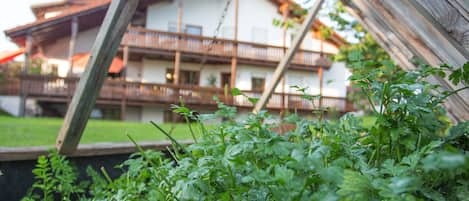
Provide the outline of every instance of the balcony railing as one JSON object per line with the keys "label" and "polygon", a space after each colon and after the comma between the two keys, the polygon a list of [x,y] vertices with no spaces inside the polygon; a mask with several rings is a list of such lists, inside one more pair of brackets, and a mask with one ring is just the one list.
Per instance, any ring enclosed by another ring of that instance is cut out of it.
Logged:
{"label": "balcony railing", "polygon": [[[233,106],[242,107],[252,107],[252,104],[247,97],[257,98],[261,96],[261,92],[245,90],[243,93],[248,97],[238,96],[234,97],[230,96],[225,96],[224,89],[220,88],[166,84],[132,82],[120,80],[106,80],[99,94],[97,102],[115,104],[125,100],[127,104],[136,105],[163,104],[178,103],[181,96],[186,104],[215,106],[216,102],[213,100],[213,96],[218,96],[221,101]],[[4,84],[0,83],[0,94],[19,94],[21,89],[29,97],[41,100],[70,101],[72,97],[79,80],[78,78],[64,78],[52,76],[34,75],[21,76],[21,83],[16,79],[10,79],[9,84]],[[310,110],[316,109],[320,104],[324,107],[330,107],[342,112],[351,110],[350,105],[345,98],[333,97],[324,97],[315,99],[313,102],[305,100],[300,94],[284,93],[274,93],[266,106],[270,109],[281,109],[282,101],[287,109]]]}
{"label": "balcony railing", "polygon": [[[238,59],[250,60],[264,62],[279,62],[283,56],[285,51],[285,47],[246,42],[224,39],[216,39],[208,37],[178,33],[160,31],[134,27],[130,27],[123,37],[122,44],[134,47],[146,48],[162,50],[179,51],[186,53],[198,54],[202,55],[222,57],[232,57],[236,55]],[[294,64],[306,67],[317,66],[316,60],[320,57],[320,52],[305,50],[298,50],[291,63]],[[235,44],[237,44],[237,54],[235,54]]]}

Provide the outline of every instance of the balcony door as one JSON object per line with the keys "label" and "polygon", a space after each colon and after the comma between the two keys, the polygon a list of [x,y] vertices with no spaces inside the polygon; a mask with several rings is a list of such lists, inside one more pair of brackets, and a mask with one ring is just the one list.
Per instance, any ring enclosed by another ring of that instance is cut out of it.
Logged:
{"label": "balcony door", "polygon": [[226,86],[230,87],[231,79],[231,73],[221,73],[221,83],[220,85],[223,89]]}
{"label": "balcony door", "polygon": [[202,26],[192,25],[185,25],[185,30],[183,31],[187,34],[194,35],[202,35]]}
{"label": "balcony door", "polygon": [[[184,85],[190,85],[197,86],[199,85],[200,77],[200,72],[198,71],[180,70],[179,79],[179,84]],[[166,72],[166,83],[173,83],[174,75],[174,70],[172,69],[167,69]]]}

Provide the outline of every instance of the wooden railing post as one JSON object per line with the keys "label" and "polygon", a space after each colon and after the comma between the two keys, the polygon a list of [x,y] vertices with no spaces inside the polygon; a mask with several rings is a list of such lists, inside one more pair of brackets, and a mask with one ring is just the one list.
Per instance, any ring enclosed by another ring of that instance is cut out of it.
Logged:
{"label": "wooden railing post", "polygon": [[123,87],[121,99],[121,108],[120,119],[124,121],[126,118],[126,109],[127,101],[128,85],[126,80],[121,80],[120,82],[122,83],[119,85]]}
{"label": "wooden railing post", "polygon": [[78,21],[78,17],[76,16],[72,18],[71,25],[71,34],[69,44],[68,60],[69,64],[69,69],[68,76],[72,76],[73,74],[73,57],[75,53],[75,48],[76,40],[78,32],[79,26]]}
{"label": "wooden railing post", "polygon": [[[24,65],[21,74],[23,75],[27,75],[29,71],[31,63],[31,54],[33,43],[32,35],[31,30],[28,30],[26,38],[25,47],[25,51],[24,56],[25,54],[24,61]],[[27,92],[25,91],[25,87],[23,82],[24,81],[20,80],[20,99],[19,116],[23,118],[26,114],[26,110]]]}

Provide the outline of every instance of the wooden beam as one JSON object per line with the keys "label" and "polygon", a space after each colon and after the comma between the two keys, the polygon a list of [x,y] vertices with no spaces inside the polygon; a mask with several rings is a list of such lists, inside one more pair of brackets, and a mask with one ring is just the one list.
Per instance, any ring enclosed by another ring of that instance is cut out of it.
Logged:
{"label": "wooden beam", "polygon": [[57,139],[56,145],[60,153],[65,154],[71,153],[75,151],[86,125],[100,90],[107,74],[108,68],[103,68],[103,66],[109,67],[117,51],[125,31],[138,5],[139,0],[114,0],[110,5],[105,18],[91,50],[91,55],[81,79],[75,92],[75,94],[69,107]]}
{"label": "wooden beam", "polygon": [[122,70],[123,81],[124,80],[128,80],[126,79],[128,66],[129,54],[129,46],[125,45],[123,48],[123,66],[124,66]]}
{"label": "wooden beam", "polygon": [[270,98],[271,94],[273,93],[275,88],[278,84],[281,78],[286,70],[288,66],[302,42],[304,37],[309,31],[315,18],[315,17],[320,9],[322,4],[325,0],[317,0],[310,9],[298,33],[296,34],[292,44],[288,49],[285,56],[282,58],[275,71],[271,81],[269,83],[258,102],[257,102],[253,111],[255,113],[259,112],[263,108],[264,108]]}
{"label": "wooden beam", "polygon": [[[282,28],[283,34],[283,54],[285,54],[287,49],[287,43],[286,45],[287,39],[287,31],[288,29],[287,22],[290,10],[289,7],[289,2],[286,2],[281,5],[280,9],[282,13],[283,23],[284,23]],[[287,108],[285,104],[286,104],[285,98],[286,78],[286,74],[284,74],[281,79],[281,91],[282,95],[281,100],[281,108],[280,117],[283,118],[285,113],[285,109]]]}
{"label": "wooden beam", "polygon": [[[400,0],[392,1],[366,0],[353,0],[344,2],[348,11],[357,18],[362,25],[368,30],[377,41],[401,67],[407,70],[411,70],[419,68],[413,62],[416,58],[420,59],[433,66],[437,66],[443,63],[460,66],[468,60],[469,54],[461,45],[463,42],[454,40],[449,33],[448,29],[445,30],[442,24],[453,24],[450,22],[440,22],[429,14],[427,10],[417,0],[405,1]],[[459,93],[449,97],[444,104],[448,111],[451,118],[455,121],[460,121],[469,119],[469,92],[465,91]],[[440,85],[445,90],[453,90],[463,87],[462,85],[454,86],[447,78],[431,77],[427,81]],[[437,4],[426,5],[426,7],[431,6],[445,6],[448,2],[439,0]],[[463,22],[463,17],[453,17],[459,24]],[[459,11],[455,10],[452,12],[445,12],[451,15]],[[434,8],[433,10],[441,11],[446,9],[440,9]],[[466,21],[464,26],[469,26],[469,22]],[[440,19],[448,19],[443,17]]]}
{"label": "wooden beam", "polygon": [[[22,74],[25,75],[29,73],[29,71],[31,64],[31,55],[33,43],[32,35],[30,31],[29,30],[26,37],[24,59],[24,65],[22,70]],[[26,104],[27,94],[23,87],[25,87],[23,81],[20,80],[20,95],[21,93],[19,108],[19,116],[23,118],[26,114]]]}
{"label": "wooden beam", "polygon": [[238,51],[238,28],[239,8],[239,0],[234,0],[234,38],[233,49],[233,53],[231,61],[231,66],[230,73],[231,71],[230,82],[230,87],[235,89],[236,85],[237,64],[238,63],[237,59]]}
{"label": "wooden beam", "polygon": [[[79,145],[76,152],[68,155],[70,157],[88,157],[103,156],[135,153],[133,152],[139,151],[133,143],[129,142],[102,142],[104,143],[87,144]],[[40,156],[49,154],[50,146],[35,146],[33,147],[0,147],[0,162],[14,161],[15,162],[26,160],[36,160]],[[138,142],[139,146],[146,150],[150,149],[153,150],[166,151],[166,148],[172,145],[171,141],[147,141],[143,142]],[[194,142],[190,140],[178,140],[179,143],[185,145],[189,145]]]}
{"label": "wooden beam", "polygon": [[320,99],[319,100],[319,107],[321,110],[323,103],[322,105],[323,95],[323,70],[322,66],[320,66],[318,71],[319,81],[319,95]]}
{"label": "wooden beam", "polygon": [[[180,48],[178,47],[175,53],[174,74],[173,72],[173,83],[175,84],[179,84],[180,71],[181,53],[179,50]],[[178,5],[178,11],[177,28],[177,32],[180,33],[182,32],[182,27],[183,9],[182,0],[179,0]],[[178,46],[179,46],[181,42],[181,38],[179,38],[177,42]]]}
{"label": "wooden beam", "polygon": [[31,55],[33,43],[32,35],[29,31],[26,37],[25,47],[25,51],[24,56],[25,56],[24,60],[24,64],[23,73],[25,74],[29,73],[29,70],[31,66]]}
{"label": "wooden beam", "polygon": [[122,69],[122,73],[123,81],[124,93],[121,102],[121,111],[120,118],[121,120],[125,120],[126,114],[127,96],[128,92],[127,91],[127,77],[126,79],[128,66],[129,54],[129,48],[127,45],[123,47],[123,64],[124,68]]}
{"label": "wooden beam", "polygon": [[68,60],[69,64],[69,69],[68,76],[72,76],[73,74],[73,57],[75,53],[75,45],[79,27],[78,21],[78,17],[76,16],[75,15],[72,19],[71,26],[71,34],[69,44]]}

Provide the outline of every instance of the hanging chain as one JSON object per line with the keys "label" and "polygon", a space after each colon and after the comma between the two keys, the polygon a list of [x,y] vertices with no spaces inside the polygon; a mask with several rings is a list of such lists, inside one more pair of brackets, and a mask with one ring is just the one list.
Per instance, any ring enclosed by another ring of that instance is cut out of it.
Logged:
{"label": "hanging chain", "polygon": [[201,68],[202,70],[207,59],[207,53],[211,51],[219,33],[221,26],[223,23],[226,16],[232,0],[228,0],[225,5],[224,9],[218,21],[218,23],[214,32],[213,37],[208,46],[207,51],[205,51],[202,58],[200,70]]}

